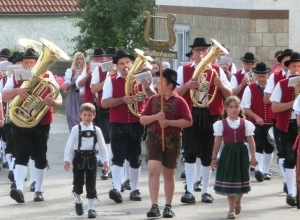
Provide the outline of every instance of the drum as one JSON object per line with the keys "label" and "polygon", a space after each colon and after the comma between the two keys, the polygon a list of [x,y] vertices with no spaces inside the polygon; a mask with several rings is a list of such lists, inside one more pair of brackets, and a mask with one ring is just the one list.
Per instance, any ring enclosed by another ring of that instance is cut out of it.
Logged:
{"label": "drum", "polygon": [[276,144],[274,136],[273,127],[270,127],[268,131],[267,138],[268,142],[274,147],[276,148]]}

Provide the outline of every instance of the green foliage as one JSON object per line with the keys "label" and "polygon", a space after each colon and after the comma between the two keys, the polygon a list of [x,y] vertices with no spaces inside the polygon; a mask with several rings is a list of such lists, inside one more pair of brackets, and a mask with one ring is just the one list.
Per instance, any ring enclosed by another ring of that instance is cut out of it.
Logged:
{"label": "green foliage", "polygon": [[75,13],[81,18],[75,22],[74,26],[80,28],[80,35],[71,40],[76,42],[76,51],[84,51],[98,47],[104,47],[102,48],[113,47],[124,48],[131,51],[135,48],[141,48],[145,46],[143,34],[145,18],[141,15],[143,11],[148,10],[153,14],[155,4],[155,0],[78,0],[77,5],[78,12]]}

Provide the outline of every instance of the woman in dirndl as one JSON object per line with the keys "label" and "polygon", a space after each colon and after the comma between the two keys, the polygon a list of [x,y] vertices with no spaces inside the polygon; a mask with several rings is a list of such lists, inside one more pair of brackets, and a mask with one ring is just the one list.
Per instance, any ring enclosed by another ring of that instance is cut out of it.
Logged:
{"label": "woman in dirndl", "polygon": [[[213,170],[217,168],[216,177],[214,188],[217,194],[225,195],[228,199],[229,209],[227,216],[228,219],[233,219],[241,212],[241,201],[243,194],[250,192],[250,172],[249,174],[250,165],[255,166],[257,165],[257,161],[255,157],[255,143],[253,138],[255,126],[249,121],[244,118],[239,98],[235,96],[231,96],[226,99],[225,104],[225,109],[223,117],[224,119],[216,122],[213,126],[214,130],[215,140],[212,158],[211,166]],[[249,161],[248,149],[245,142],[248,142],[251,158]],[[221,146],[222,144],[222,149],[219,157],[217,161],[217,156]]]}

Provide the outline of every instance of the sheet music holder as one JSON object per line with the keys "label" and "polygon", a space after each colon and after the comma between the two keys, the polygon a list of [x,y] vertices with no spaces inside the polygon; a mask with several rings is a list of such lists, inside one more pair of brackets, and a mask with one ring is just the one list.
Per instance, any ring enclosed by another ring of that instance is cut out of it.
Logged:
{"label": "sheet music holder", "polygon": [[14,71],[18,69],[22,69],[22,65],[20,64],[12,64],[14,65],[7,66],[7,68],[6,72],[7,76],[9,76],[10,77],[13,73],[14,75]]}
{"label": "sheet music holder", "polygon": [[115,70],[116,68],[115,63],[114,65],[112,61],[107,61],[109,62],[105,62],[101,63],[101,68],[102,72],[106,72]]}
{"label": "sheet music holder", "polygon": [[0,71],[6,71],[8,66],[11,66],[13,64],[11,62],[7,61],[1,61],[0,64]]}
{"label": "sheet music holder", "polygon": [[300,76],[294,76],[296,77],[291,77],[289,78],[288,87],[295,87],[298,82],[300,82]]}
{"label": "sheet music holder", "polygon": [[98,63],[92,62],[90,65],[90,69],[92,73],[95,69],[95,68],[100,66],[101,64],[102,63]]}
{"label": "sheet music holder", "polygon": [[227,64],[229,67],[232,63],[232,58],[227,56],[221,56],[219,61],[219,65],[222,65]]}
{"label": "sheet music holder", "polygon": [[31,69],[17,69],[15,70],[14,71],[15,77],[15,81],[21,81],[19,80],[28,81],[32,79],[32,76]]}
{"label": "sheet music holder", "polygon": [[140,73],[134,74],[135,79],[137,84],[142,84],[143,79],[144,80],[150,82],[152,82],[153,77],[152,76],[151,72],[149,71],[144,71],[146,72],[142,72]]}

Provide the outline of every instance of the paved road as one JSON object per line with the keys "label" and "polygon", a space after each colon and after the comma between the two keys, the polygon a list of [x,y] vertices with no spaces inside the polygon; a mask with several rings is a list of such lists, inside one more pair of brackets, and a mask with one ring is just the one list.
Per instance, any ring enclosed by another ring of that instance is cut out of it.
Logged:
{"label": "paved road", "polygon": [[[48,155],[50,170],[48,171],[44,186],[45,202],[33,202],[33,193],[29,192],[29,183],[25,182],[25,204],[18,204],[9,197],[10,184],[7,178],[7,170],[0,170],[0,219],[11,219],[15,220],[30,219],[43,219],[47,220],[66,219],[87,219],[87,213],[80,217],[75,215],[73,202],[74,200],[71,193],[72,187],[72,173],[64,171],[63,166],[63,156],[64,146],[69,132],[65,119],[61,117],[55,117],[55,121],[52,126],[50,135]],[[252,191],[244,197],[241,213],[237,219],[265,219],[280,220],[289,219],[293,220],[299,219],[300,211],[295,208],[291,208],[285,204],[285,195],[282,191],[282,180],[277,174],[277,166],[274,161],[273,167],[273,177],[271,181],[266,181],[258,184],[252,174]],[[147,184],[147,172],[145,162],[143,162],[140,185],[143,200],[140,202],[134,202],[129,200],[129,191],[122,193],[124,202],[121,204],[116,204],[108,198],[108,191],[112,188],[111,180],[103,181],[98,178],[97,183],[97,188],[100,202],[96,203],[95,208],[98,213],[98,219],[140,219],[146,219],[146,213],[150,207],[150,202]],[[205,204],[200,202],[200,193],[196,194],[197,203],[192,205],[184,205],[180,203],[180,197],[184,192],[183,188],[184,184],[180,177],[180,173],[182,169],[182,165],[180,165],[177,171],[176,178],[176,186],[173,205],[173,208],[176,214],[176,219],[211,219],[217,220],[226,218],[227,209],[227,201],[226,197],[217,195],[211,190],[215,200],[213,204]],[[159,204],[162,210],[164,203],[163,193],[161,190],[160,195]],[[86,211],[87,201],[84,199],[84,207]],[[214,174],[211,181],[211,189],[214,178]],[[144,161],[144,153],[142,156]]]}

